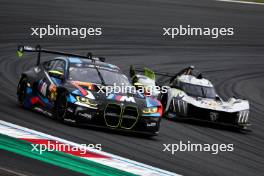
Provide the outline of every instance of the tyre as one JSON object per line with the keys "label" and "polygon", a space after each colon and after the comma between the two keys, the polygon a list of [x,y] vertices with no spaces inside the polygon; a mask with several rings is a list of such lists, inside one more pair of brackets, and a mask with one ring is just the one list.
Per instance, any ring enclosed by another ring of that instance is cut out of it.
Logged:
{"label": "tyre", "polygon": [[17,89],[17,97],[18,103],[22,106],[24,106],[24,101],[27,95],[27,87],[28,81],[27,77],[23,77],[19,82]]}
{"label": "tyre", "polygon": [[59,94],[57,98],[55,106],[55,110],[54,114],[56,119],[62,122],[64,122],[64,120],[67,114],[67,93],[65,92],[63,92]]}
{"label": "tyre", "polygon": [[160,99],[160,101],[163,107],[163,115],[165,118],[167,114],[166,114],[165,110],[167,105],[168,95],[166,92],[164,95],[163,93]]}

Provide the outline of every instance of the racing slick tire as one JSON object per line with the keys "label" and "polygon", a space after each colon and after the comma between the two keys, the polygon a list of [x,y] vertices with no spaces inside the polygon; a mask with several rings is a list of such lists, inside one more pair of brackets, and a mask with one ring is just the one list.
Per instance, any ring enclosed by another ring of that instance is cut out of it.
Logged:
{"label": "racing slick tire", "polygon": [[24,106],[24,101],[27,95],[27,87],[28,81],[27,77],[22,77],[20,81],[19,82],[18,86],[17,87],[17,100],[20,106],[21,105],[23,108]]}
{"label": "racing slick tire", "polygon": [[167,117],[167,112],[165,112],[167,104],[168,96],[168,94],[166,93],[162,94],[161,93],[160,100],[160,101],[163,107],[163,117]]}
{"label": "racing slick tire", "polygon": [[61,122],[64,122],[67,112],[68,103],[67,102],[67,93],[66,91],[61,93],[60,93],[57,98],[55,105],[54,114],[55,119],[56,119]]}

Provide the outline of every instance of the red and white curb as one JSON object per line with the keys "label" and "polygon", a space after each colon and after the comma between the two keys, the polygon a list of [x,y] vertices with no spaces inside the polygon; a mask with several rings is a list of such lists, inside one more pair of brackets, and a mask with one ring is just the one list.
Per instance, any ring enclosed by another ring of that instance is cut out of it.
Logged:
{"label": "red and white curb", "polygon": [[91,148],[87,147],[81,145],[64,139],[53,136],[24,127],[0,120],[0,133],[11,137],[27,141],[31,143],[46,144],[47,141],[52,141],[57,143],[64,144],[77,148],[77,147],[87,151],[86,155],[78,155],[78,152],[66,152],[66,153],[80,157],[114,168],[128,172],[138,175],[151,176],[179,176],[178,174],[164,170],[141,163],[115,155]]}

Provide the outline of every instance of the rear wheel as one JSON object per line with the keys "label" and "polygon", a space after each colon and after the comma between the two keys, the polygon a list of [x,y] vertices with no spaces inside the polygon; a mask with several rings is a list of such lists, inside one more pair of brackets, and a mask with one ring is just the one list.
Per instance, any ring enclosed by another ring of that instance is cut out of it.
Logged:
{"label": "rear wheel", "polygon": [[60,121],[63,122],[66,116],[67,112],[67,94],[68,93],[64,92],[60,94],[59,95],[56,102],[55,109],[55,118]]}
{"label": "rear wheel", "polygon": [[23,106],[24,105],[24,101],[27,95],[27,89],[28,79],[25,77],[23,77],[19,82],[17,89],[17,99],[19,103],[19,104]]}
{"label": "rear wheel", "polygon": [[166,93],[162,94],[160,101],[163,107],[163,114],[166,118],[167,113],[165,112],[167,104],[168,96],[168,95],[169,94]]}

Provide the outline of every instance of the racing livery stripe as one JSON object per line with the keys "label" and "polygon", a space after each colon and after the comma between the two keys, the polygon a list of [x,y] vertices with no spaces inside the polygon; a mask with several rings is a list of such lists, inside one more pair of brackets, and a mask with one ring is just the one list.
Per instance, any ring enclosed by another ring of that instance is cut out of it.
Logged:
{"label": "racing livery stripe", "polygon": [[[96,163],[101,167],[101,165],[117,170],[115,174],[109,174],[112,175],[117,175],[120,171],[124,172],[124,175],[129,174],[127,173],[138,175],[151,176],[155,175],[156,176],[178,176],[178,174],[174,173],[154,167],[141,163],[121,157],[95,149],[82,146],[82,145],[53,136],[46,134],[33,130],[20,126],[7,122],[0,120],[0,134],[5,135],[10,137],[17,138],[16,141],[23,142],[30,144],[29,142],[35,143],[35,142],[39,143],[49,141],[55,141],[60,143],[69,145],[73,147],[78,147],[83,149],[83,147],[87,150],[89,155],[85,156],[79,156],[75,153],[62,152],[56,151],[58,153],[65,156],[63,158],[67,160],[71,157],[75,157],[76,158],[85,160]],[[53,164],[62,165],[61,167],[66,167],[64,162],[59,163],[63,161],[57,160],[55,164],[54,161],[45,161],[49,159],[44,159],[39,156],[30,156],[32,157],[36,157],[36,159],[43,159],[43,161],[49,162]],[[3,143],[6,141],[0,141],[0,147],[3,147]],[[30,151],[32,148],[31,146],[30,150],[27,150],[27,155],[31,155]],[[80,168],[70,167],[72,169],[78,170]],[[16,151],[19,149],[14,149],[16,153],[22,151]],[[48,152],[44,152],[52,155],[53,153]],[[8,147],[4,148],[8,150]],[[26,151],[21,152],[25,153]],[[89,165],[85,165],[87,167]],[[97,174],[92,174],[95,175]]]}
{"label": "racing livery stripe", "polygon": [[71,81],[71,84],[74,86],[80,91],[83,96],[86,96],[87,95],[87,91],[86,93],[85,89],[83,89],[79,84],[78,86],[77,82]]}

